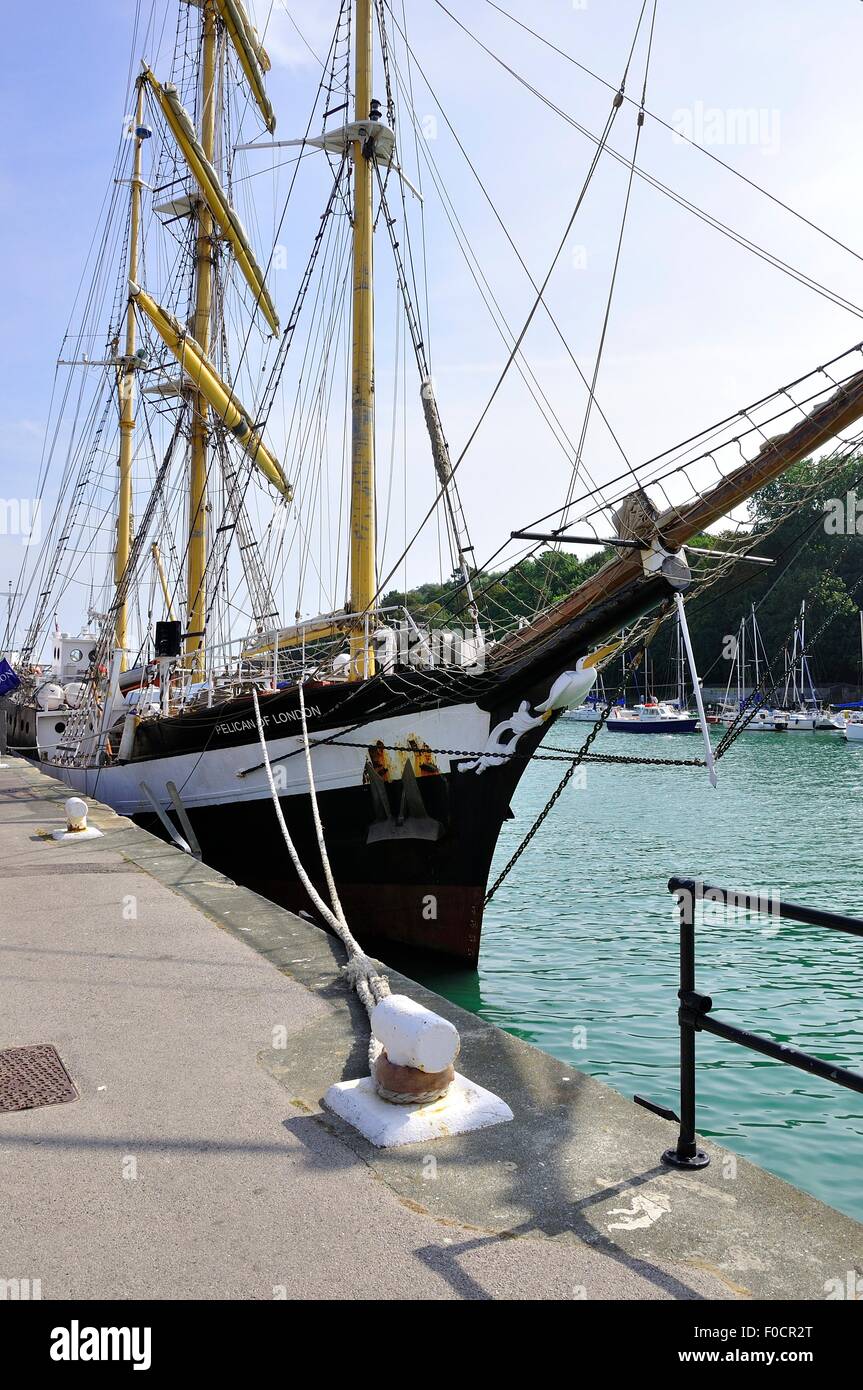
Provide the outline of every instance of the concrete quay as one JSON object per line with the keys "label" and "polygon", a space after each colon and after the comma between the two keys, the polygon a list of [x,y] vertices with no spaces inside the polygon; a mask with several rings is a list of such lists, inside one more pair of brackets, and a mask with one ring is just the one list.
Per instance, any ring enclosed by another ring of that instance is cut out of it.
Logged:
{"label": "concrete quay", "polygon": [[630,1300],[825,1299],[831,1281],[863,1272],[863,1226],[710,1142],[711,1166],[695,1174],[666,1170],[658,1160],[676,1131],[625,1097],[388,970],[391,985],[453,1020],[463,1037],[458,1069],[508,1102],[515,1122],[422,1146],[378,1151],[320,1105],[330,1083],[366,1073],[366,1017],[344,983],[340,943],[93,802],[90,820],[104,837],[82,843],[54,842],[68,791],[20,758],[0,772],[0,1049],[50,1042],[56,1047],[78,1091],[78,1100],[0,1115],[4,1200],[0,1209],[0,1281],[30,1280],[44,1299],[613,1299]]}

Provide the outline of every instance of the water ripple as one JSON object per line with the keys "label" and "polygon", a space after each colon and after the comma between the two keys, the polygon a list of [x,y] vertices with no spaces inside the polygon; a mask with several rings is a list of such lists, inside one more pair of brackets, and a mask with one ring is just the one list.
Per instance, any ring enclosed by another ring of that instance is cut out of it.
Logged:
{"label": "water ripple", "polygon": [[[863,750],[830,735],[742,736],[720,763],[720,788],[711,790],[701,769],[590,765],[583,788],[570,788],[487,910],[478,979],[448,976],[428,966],[415,971],[442,994],[630,1095],[636,1090],[663,1104],[677,1108],[677,920],[666,882],[673,873],[691,874],[723,885],[778,893],[790,900],[862,916],[859,859]],[[735,912],[722,920],[708,904],[698,927],[698,987],[713,996],[716,1015],[856,1070],[863,1070],[863,941],[834,932]],[[863,1097],[712,1037],[699,1036],[699,1129],[851,1215],[863,1219]],[[537,763],[527,771],[502,834],[491,878],[511,855],[561,776],[561,765]],[[639,736],[638,753],[658,757],[693,756],[696,741],[677,736]],[[581,726],[557,724],[553,742],[576,749],[584,739]],[[630,747],[617,737],[616,753]]]}

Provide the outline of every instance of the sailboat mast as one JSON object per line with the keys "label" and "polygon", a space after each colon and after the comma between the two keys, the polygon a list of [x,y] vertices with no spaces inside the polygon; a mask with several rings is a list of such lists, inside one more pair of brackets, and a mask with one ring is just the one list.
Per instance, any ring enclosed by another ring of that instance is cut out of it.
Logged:
{"label": "sailboat mast", "polygon": [[[194,671],[202,672],[206,603],[205,577],[207,544],[206,509],[206,488],[209,432],[208,423],[209,407],[205,395],[195,392],[189,472],[189,527],[187,557],[187,614],[186,655]],[[210,348],[213,295],[213,264],[214,224],[211,212],[203,199],[198,199],[197,222],[195,306],[193,336],[206,356]],[[213,162],[216,136],[216,10],[214,0],[202,0],[202,35],[200,143],[207,161]]]}
{"label": "sailboat mast", "polygon": [[[357,615],[367,614],[374,600],[376,588],[374,354],[373,211],[373,183],[371,162],[364,154],[362,139],[353,144],[354,178],[352,374],[352,416],[350,544],[350,610]],[[355,115],[358,123],[367,123],[371,114],[373,58],[373,0],[356,0]],[[363,628],[351,636],[351,677],[356,680],[373,673],[373,660]]]}
{"label": "sailboat mast", "polygon": [[684,698],[684,683],[682,661],[682,646],[681,641],[680,618],[678,613],[676,628],[676,680],[677,690],[676,692],[678,709],[682,710]]}
{"label": "sailboat mast", "polygon": [[[132,476],[135,423],[135,382],[136,322],[134,301],[130,294],[126,314],[126,334],[124,362],[119,377],[120,407],[120,435],[117,528],[114,564],[114,585],[119,586],[128,564],[131,549],[133,521],[133,499]],[[144,141],[143,116],[144,88],[143,77],[137,81],[137,99],[134,123],[134,153],[132,178],[128,267],[129,281],[136,283],[138,275],[142,189],[142,149]],[[128,639],[128,601],[124,596],[117,610],[115,633],[116,648],[122,652],[121,669],[126,670]]]}
{"label": "sailboat mast", "polygon": [[800,626],[800,700],[801,706],[805,704],[805,697],[806,679],[808,668],[805,646],[805,612],[806,606],[804,598],[801,603]]}

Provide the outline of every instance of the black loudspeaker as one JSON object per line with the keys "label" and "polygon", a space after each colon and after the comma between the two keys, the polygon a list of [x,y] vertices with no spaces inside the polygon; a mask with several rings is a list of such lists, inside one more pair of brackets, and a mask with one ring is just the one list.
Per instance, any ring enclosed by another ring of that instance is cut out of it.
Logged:
{"label": "black loudspeaker", "polygon": [[156,623],[155,642],[155,653],[157,657],[176,657],[180,655],[181,649],[181,630],[182,626],[179,621],[160,621]]}

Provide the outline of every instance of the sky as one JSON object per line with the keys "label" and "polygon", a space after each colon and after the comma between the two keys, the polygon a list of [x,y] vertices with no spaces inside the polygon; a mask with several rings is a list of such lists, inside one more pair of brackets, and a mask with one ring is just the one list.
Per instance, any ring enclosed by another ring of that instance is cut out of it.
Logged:
{"label": "sky", "polygon": [[[0,382],[0,500],[27,505],[39,467],[57,357],[95,228],[126,112],[134,0],[47,1],[9,9],[0,104],[4,137],[0,151],[0,340],[4,350]],[[717,233],[640,181],[634,182],[596,394],[630,458],[638,463],[863,340],[862,314],[829,302]],[[863,254],[859,61],[863,8],[857,0],[733,0],[658,0],[648,76],[647,107],[853,249]],[[481,50],[435,0],[393,0],[423,70],[535,280],[543,280],[574,207],[594,149],[572,126],[540,102]],[[477,558],[492,554],[510,533],[563,503],[570,466],[513,370],[494,401],[458,473]],[[454,455],[469,438],[507,357],[426,177],[424,205],[428,254],[430,345],[439,404]],[[693,202],[857,305],[863,306],[863,263],[650,120],[640,136],[638,163]],[[598,167],[545,297],[586,375],[593,370],[626,191],[627,169],[605,157]],[[464,227],[508,321],[520,331],[535,295],[419,73],[414,72],[414,108]],[[274,62],[267,83],[284,138],[302,134],[336,15],[336,0],[255,0],[251,8]],[[446,8],[527,82],[592,131],[601,129],[609,110],[609,91],[513,25],[486,0],[447,0]],[[620,79],[643,4],[636,0],[500,0],[511,12],[610,83]],[[539,313],[525,336],[525,353],[572,439],[579,438],[586,395],[559,340]],[[295,292],[327,181],[319,168],[310,178],[280,235],[287,255],[272,287],[284,319]],[[260,177],[278,155],[250,154],[248,188],[262,189],[255,227],[267,260],[289,175]],[[402,463],[409,514],[418,521],[434,492],[430,459],[417,432]],[[406,577],[411,583],[439,576],[438,539],[429,527],[416,548]],[[588,433],[585,461],[599,479],[618,471],[616,454],[597,424]],[[0,587],[15,578],[21,557],[21,537],[0,534]],[[627,94],[640,97],[651,1],[633,54]],[[615,123],[612,144],[629,157],[635,137],[635,111],[625,105]],[[391,328],[383,328],[378,369],[379,400],[392,388]],[[164,73],[170,52],[151,38],[146,58]],[[404,530],[392,525],[384,565],[398,553]],[[409,141],[401,156],[415,179],[416,155]],[[156,14],[174,10],[177,0],[158,0]],[[305,594],[312,609],[329,594]],[[384,95],[379,60],[375,90]]]}

